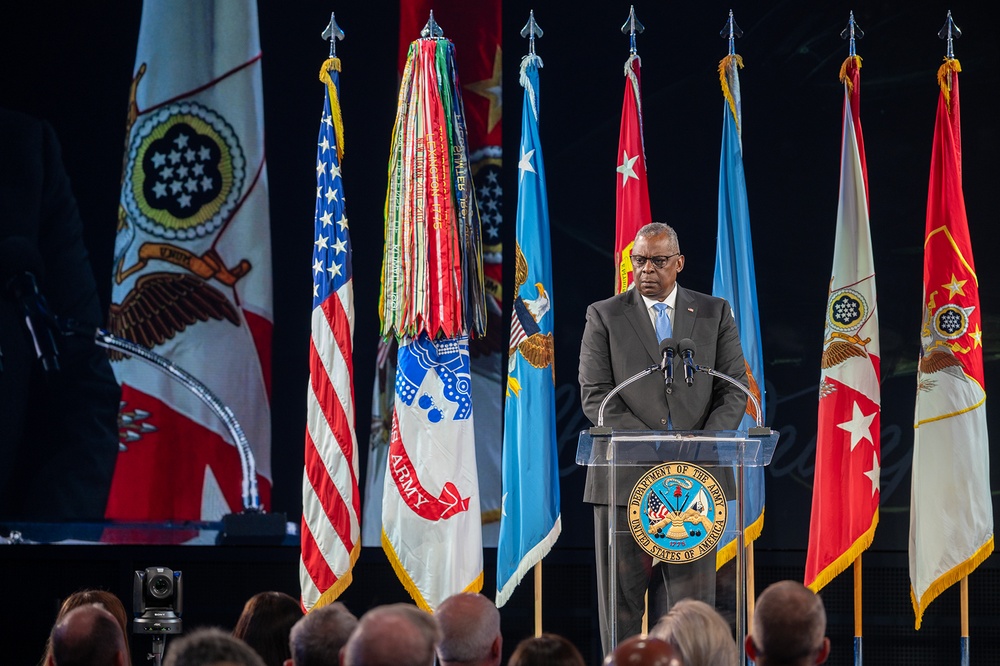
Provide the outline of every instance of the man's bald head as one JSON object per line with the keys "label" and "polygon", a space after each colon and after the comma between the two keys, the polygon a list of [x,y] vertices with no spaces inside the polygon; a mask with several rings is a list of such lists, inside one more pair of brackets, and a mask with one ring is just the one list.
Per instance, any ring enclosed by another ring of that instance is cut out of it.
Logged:
{"label": "man's bald head", "polygon": [[365,613],[341,653],[341,666],[432,666],[435,658],[435,648],[440,638],[440,633],[434,617],[410,604],[399,603],[377,607]]}
{"label": "man's bald head", "polygon": [[444,665],[455,663],[495,666],[499,664],[502,656],[502,638],[500,626],[500,614],[494,603],[482,594],[474,593],[459,593],[445,599],[436,610],[434,615],[440,629],[442,637],[437,649],[438,659]]}
{"label": "man's bald head", "polygon": [[124,663],[126,651],[124,634],[118,622],[112,614],[100,605],[94,604],[86,604],[70,611],[61,618],[52,629],[50,636],[52,651],[50,658],[50,666],[120,666]]}
{"label": "man's bald head", "polygon": [[794,666],[823,663],[829,654],[829,640],[825,637],[826,627],[826,612],[821,598],[797,581],[786,580],[775,583],[765,589],[758,599],[754,610],[752,632],[746,639],[747,651],[758,666]]}

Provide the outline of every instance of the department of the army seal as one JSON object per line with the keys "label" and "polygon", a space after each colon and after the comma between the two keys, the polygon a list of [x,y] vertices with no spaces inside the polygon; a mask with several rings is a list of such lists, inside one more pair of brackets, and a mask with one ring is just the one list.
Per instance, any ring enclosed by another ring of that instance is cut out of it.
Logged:
{"label": "department of the army seal", "polygon": [[725,530],[727,518],[725,494],[716,479],[704,468],[684,462],[668,462],[651,469],[638,480],[630,495],[628,505],[628,521],[630,531],[642,549],[653,557],[669,563],[691,562],[713,553]]}

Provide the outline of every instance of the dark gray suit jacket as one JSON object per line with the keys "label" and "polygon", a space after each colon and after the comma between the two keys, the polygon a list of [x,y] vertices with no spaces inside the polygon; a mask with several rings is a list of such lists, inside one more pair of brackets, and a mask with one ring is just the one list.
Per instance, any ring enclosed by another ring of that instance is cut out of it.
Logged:
{"label": "dark gray suit jacket", "polygon": [[[580,352],[579,379],[583,412],[596,425],[601,402],[614,387],[641,370],[660,361],[659,347],[654,328],[642,299],[635,289],[589,306]],[[746,408],[746,396],[730,383],[699,373],[690,387],[684,384],[683,371],[677,359],[673,394],[666,395],[663,377],[658,371],[630,385],[610,400],[604,411],[604,424],[616,429],[666,430],[668,416],[674,430],[732,430],[737,428]],[[677,340],[688,338],[695,342],[695,363],[709,366],[746,384],[746,367],[735,322],[726,300],[678,287],[673,324],[673,337]],[[598,504],[607,504],[607,478],[605,468],[589,467],[583,501]],[[626,504],[628,494],[645,469],[631,467],[618,481],[617,504]]]}

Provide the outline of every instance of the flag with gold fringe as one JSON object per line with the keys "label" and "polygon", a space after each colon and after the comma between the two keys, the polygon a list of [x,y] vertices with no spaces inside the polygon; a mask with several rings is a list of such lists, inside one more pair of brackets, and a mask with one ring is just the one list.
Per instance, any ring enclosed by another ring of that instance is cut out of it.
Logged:
{"label": "flag with gold fringe", "polygon": [[[354,308],[352,254],[341,171],[344,140],[339,95],[340,58],[330,57],[320,69],[320,80],[326,85],[317,146],[316,176],[317,180],[312,264],[313,300],[309,354],[309,381],[302,495],[300,582],[302,606],[307,610],[333,602],[350,583],[353,566],[360,553],[360,520],[359,468],[353,381],[353,348]],[[336,24],[331,21],[330,30],[336,31]]]}
{"label": "flag with gold fringe", "polygon": [[551,248],[545,171],[539,131],[539,70],[543,61],[532,53],[522,59],[520,82],[524,89],[519,169],[515,258],[515,289],[510,334],[503,454],[503,507],[497,553],[497,607],[505,604],[525,574],[548,554],[561,531],[559,472],[556,426]]}
{"label": "flag with gold fringe", "polygon": [[641,63],[639,56],[633,53],[626,62],[624,69],[626,79],[621,118],[616,174],[616,233],[614,254],[615,266],[615,293],[622,293],[630,287],[634,279],[631,262],[631,248],[637,231],[652,220],[650,207],[644,145],[640,79]]}
{"label": "flag with gold fringe", "polygon": [[470,374],[469,337],[485,334],[485,303],[478,207],[468,168],[468,143],[453,43],[442,37],[432,17],[425,37],[411,43],[399,91],[397,113],[390,152],[380,309],[383,336],[395,336],[399,343],[395,384],[396,392],[383,492],[382,546],[402,583],[420,608],[432,610],[452,593],[481,590],[483,579],[482,541]]}
{"label": "flag with gold fringe", "polygon": [[[725,57],[719,64],[719,75],[724,97],[722,140],[720,164],[716,260],[712,294],[729,302],[738,329],[745,359],[749,387],[764,409],[763,379],[763,359],[753,253],[743,160],[741,99],[738,69],[743,67],[742,57],[734,53]],[[763,527],[764,501],[764,469],[758,467],[746,470],[743,487],[744,507],[744,537],[747,545],[759,537]],[[717,554],[717,566],[721,566],[736,555],[735,530],[727,530],[720,542]],[[756,407],[748,398],[745,412],[738,428],[745,431],[756,425]]]}
{"label": "flag with gold fringe", "polygon": [[970,574],[992,553],[994,545],[989,452],[984,383],[981,313],[978,277],[974,263],[962,183],[960,106],[959,101],[959,61],[949,57],[937,72],[940,89],[932,151],[924,248],[923,292],[924,302],[914,424],[909,549],[909,570],[916,629],[920,628],[926,607],[947,588]]}
{"label": "flag with gold fringe", "polygon": [[[470,340],[472,394],[478,409],[474,425],[484,539],[484,546],[495,546],[501,511],[501,458],[503,415],[503,379],[502,262],[502,97],[501,0],[399,0],[399,74],[404,69],[411,41],[425,23],[431,8],[440,16],[447,16],[447,27],[455,42],[459,78],[463,83],[466,126],[468,131],[469,169],[476,192],[482,224],[483,266],[488,324],[486,336]],[[395,346],[383,340],[379,344],[376,364],[363,510],[362,533],[363,546],[379,546],[381,537],[381,497],[392,416],[393,387],[395,372]]]}
{"label": "flag with gold fringe", "polygon": [[833,266],[827,305],[820,380],[815,474],[804,584],[817,592],[845,569],[871,544],[878,520],[880,457],[880,357],[875,274],[869,220],[865,152],[860,120],[860,57],[852,55],[843,63],[840,76],[844,86],[840,188]]}

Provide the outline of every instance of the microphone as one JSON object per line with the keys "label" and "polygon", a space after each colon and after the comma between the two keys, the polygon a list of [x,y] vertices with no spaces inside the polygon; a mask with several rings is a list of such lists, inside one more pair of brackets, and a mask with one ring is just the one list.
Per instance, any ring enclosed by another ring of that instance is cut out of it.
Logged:
{"label": "microphone", "polygon": [[44,263],[42,257],[35,244],[27,238],[20,236],[10,236],[0,241],[0,283],[5,291],[12,295],[23,311],[25,323],[34,345],[36,354],[46,372],[59,371],[58,351],[51,327],[53,317],[43,296],[38,287],[38,278],[44,274]]}
{"label": "microphone", "polygon": [[673,364],[676,346],[676,341],[672,338],[665,338],[660,344],[661,363],[660,367],[664,374],[665,388],[667,394],[672,393],[673,373]]}
{"label": "microphone", "polygon": [[692,386],[694,372],[696,368],[694,361],[694,355],[696,348],[695,344],[689,337],[681,340],[678,345],[684,364],[684,369],[685,381],[688,386]]}

